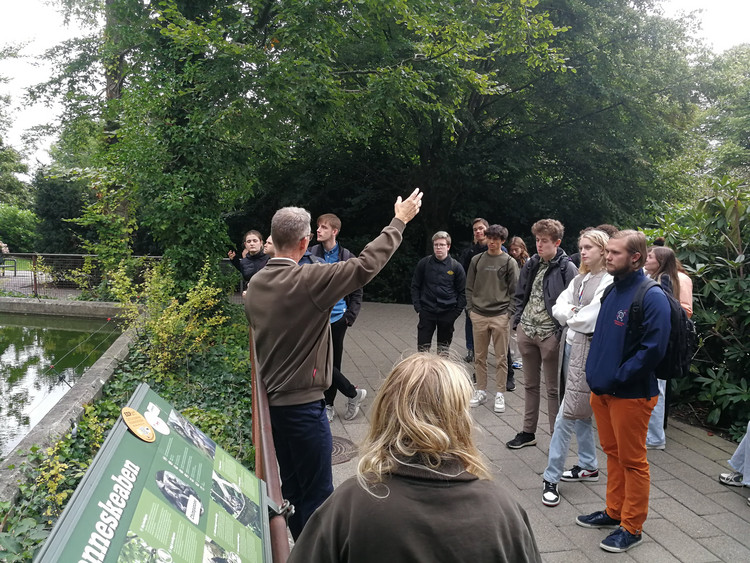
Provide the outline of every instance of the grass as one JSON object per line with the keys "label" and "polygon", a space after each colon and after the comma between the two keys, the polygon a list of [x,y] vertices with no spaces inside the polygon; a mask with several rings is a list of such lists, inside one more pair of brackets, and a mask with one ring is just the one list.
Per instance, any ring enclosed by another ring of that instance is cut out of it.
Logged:
{"label": "grass", "polygon": [[[32,269],[31,260],[27,258],[11,258],[16,260],[16,267],[17,271],[28,271]],[[6,269],[9,270],[13,269]]]}

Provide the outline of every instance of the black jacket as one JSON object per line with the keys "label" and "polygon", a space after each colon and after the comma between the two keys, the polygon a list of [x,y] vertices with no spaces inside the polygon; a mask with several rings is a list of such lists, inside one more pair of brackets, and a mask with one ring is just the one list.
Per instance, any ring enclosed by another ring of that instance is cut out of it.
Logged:
{"label": "black jacket", "polygon": [[418,312],[443,313],[450,310],[456,310],[456,317],[462,312],[466,305],[466,298],[465,294],[466,278],[464,270],[458,261],[449,256],[443,261],[438,260],[433,254],[420,260],[416,267],[411,284],[411,296],[414,309]]}
{"label": "black jacket", "polygon": [[[363,297],[363,290],[361,287],[344,297],[347,309],[343,317],[346,325],[352,327],[360,311]],[[339,249],[338,262],[346,261],[355,257],[350,251],[339,244]],[[325,263],[324,254],[325,250],[321,244],[317,244],[309,248],[309,252],[314,256],[321,258]]]}
{"label": "black jacket", "polygon": [[[551,260],[543,281],[543,296],[547,312],[554,322],[557,329],[558,339],[562,331],[562,327],[552,314],[552,308],[558,297],[567,287],[570,282],[579,272],[564,251],[558,247],[556,256]],[[515,308],[515,315],[512,328],[516,329],[520,321],[524,309],[529,299],[534,280],[541,260],[538,254],[534,254],[525,264],[521,270],[514,298]]]}
{"label": "black jacket", "polygon": [[475,255],[479,254],[488,250],[487,245],[483,245],[475,243],[472,243],[469,247],[462,251],[459,257],[459,260],[465,272],[467,272],[472,259]]}
{"label": "black jacket", "polygon": [[269,258],[262,250],[254,255],[248,255],[241,259],[237,253],[234,258],[230,260],[234,267],[241,272],[246,286],[247,282],[259,271],[265,267],[269,259]]}

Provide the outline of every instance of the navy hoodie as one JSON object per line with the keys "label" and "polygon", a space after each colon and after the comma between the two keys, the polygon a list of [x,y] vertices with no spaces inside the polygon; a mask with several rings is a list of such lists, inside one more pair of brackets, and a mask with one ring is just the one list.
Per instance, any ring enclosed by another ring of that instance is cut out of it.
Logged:
{"label": "navy hoodie", "polygon": [[622,398],[650,398],[659,394],[654,370],[666,353],[671,328],[670,306],[661,288],[655,287],[646,292],[643,302],[643,337],[637,352],[631,357],[623,361],[627,325],[631,306],[637,290],[646,277],[641,269],[614,280],[614,287],[602,304],[597,320],[586,365],[586,379],[591,391],[598,395],[606,394]]}

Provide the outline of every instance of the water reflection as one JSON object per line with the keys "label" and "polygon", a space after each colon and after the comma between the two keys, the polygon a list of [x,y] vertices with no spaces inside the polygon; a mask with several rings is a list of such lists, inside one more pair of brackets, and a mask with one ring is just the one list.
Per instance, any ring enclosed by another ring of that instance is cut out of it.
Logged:
{"label": "water reflection", "polygon": [[114,321],[7,314],[1,314],[0,319],[0,457],[7,455],[62,397],[70,387],[107,349],[121,332]]}

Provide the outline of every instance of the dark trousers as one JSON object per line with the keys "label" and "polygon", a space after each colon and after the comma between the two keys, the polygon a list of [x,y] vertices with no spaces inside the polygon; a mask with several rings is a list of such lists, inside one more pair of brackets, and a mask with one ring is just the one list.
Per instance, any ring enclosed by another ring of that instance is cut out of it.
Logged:
{"label": "dark trousers", "polygon": [[466,347],[468,351],[474,351],[473,328],[468,311],[466,311],[465,316],[465,337]]}
{"label": "dark trousers", "polygon": [[280,473],[283,497],[295,506],[295,513],[289,518],[288,523],[292,536],[296,540],[299,536],[305,524],[312,514],[333,492],[332,471],[332,438],[329,423],[327,419],[323,401],[316,401],[300,405],[269,407],[274,442]]}
{"label": "dark trousers", "polygon": [[429,351],[433,335],[437,328],[437,340],[438,352],[447,352],[451,344],[456,316],[456,310],[450,310],[439,313],[435,313],[424,311],[419,312],[419,321],[417,329],[417,343],[419,351]]}
{"label": "dark trousers", "polygon": [[343,354],[343,343],[347,327],[343,317],[331,325],[331,330],[333,350],[333,377],[331,386],[324,392],[325,403],[331,407],[334,403],[337,391],[341,391],[346,397],[353,398],[356,396],[356,388],[341,372],[341,365]]}

